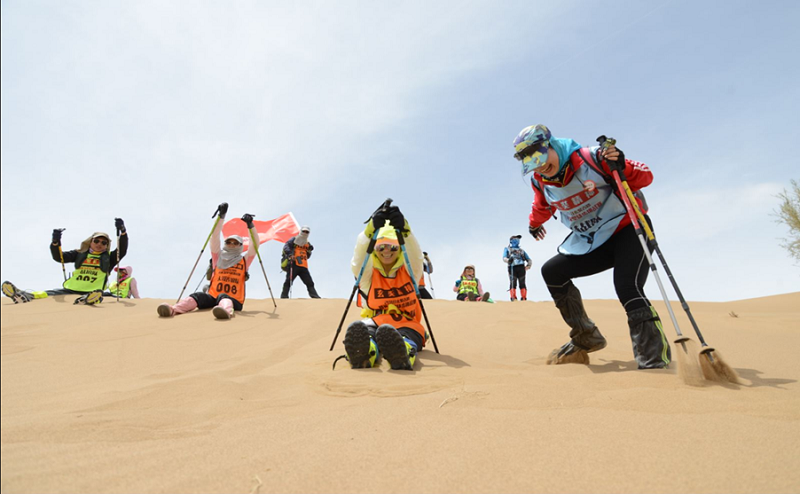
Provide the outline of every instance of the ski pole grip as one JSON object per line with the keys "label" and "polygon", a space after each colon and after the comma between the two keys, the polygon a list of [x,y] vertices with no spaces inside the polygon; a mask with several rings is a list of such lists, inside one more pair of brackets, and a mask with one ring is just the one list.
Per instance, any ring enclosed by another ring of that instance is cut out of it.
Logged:
{"label": "ski pole grip", "polygon": [[609,138],[604,135],[600,135],[596,140],[600,145],[601,147],[606,148],[607,148],[616,144],[616,139],[613,138]]}

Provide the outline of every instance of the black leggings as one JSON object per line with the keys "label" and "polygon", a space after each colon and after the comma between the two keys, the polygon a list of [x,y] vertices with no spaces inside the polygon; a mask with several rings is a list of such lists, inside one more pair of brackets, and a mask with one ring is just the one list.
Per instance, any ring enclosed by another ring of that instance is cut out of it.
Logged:
{"label": "black leggings", "polygon": [[519,289],[527,289],[526,284],[526,272],[525,265],[519,264],[521,265],[509,266],[508,269],[509,273],[510,289],[517,289],[517,282],[519,282]]}
{"label": "black leggings", "polygon": [[[617,296],[627,313],[651,305],[644,293],[644,287],[648,274],[649,265],[633,225],[628,225],[616,233],[598,248],[588,254],[567,256],[559,253],[544,264],[541,269],[542,275],[549,291],[554,298],[558,295],[566,293],[573,279],[596,274],[614,267],[613,278]],[[648,222],[652,226],[649,217],[645,215]]]}
{"label": "black leggings", "polygon": [[224,293],[219,294],[216,298],[204,292],[197,292],[190,295],[197,303],[199,309],[208,309],[217,306],[221,300],[227,298],[233,303],[233,309],[240,312],[243,308],[243,304],[228,295]]}

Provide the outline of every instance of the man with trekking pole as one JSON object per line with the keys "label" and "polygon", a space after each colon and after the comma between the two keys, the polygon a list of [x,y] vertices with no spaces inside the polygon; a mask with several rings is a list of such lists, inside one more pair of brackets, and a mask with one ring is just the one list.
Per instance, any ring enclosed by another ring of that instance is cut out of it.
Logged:
{"label": "man with trekking pole", "polygon": [[[514,140],[515,158],[521,162],[523,175],[530,174],[534,197],[529,218],[529,233],[538,241],[546,237],[544,225],[557,211],[562,223],[570,229],[570,233],[558,248],[558,253],[541,267],[541,271],[546,285],[570,331],[570,340],[549,355],[548,364],[589,363],[588,354],[605,348],[607,341],[585,311],[580,292],[571,280],[613,269],[615,292],[627,315],[634,356],[640,369],[666,368],[670,362],[671,351],[659,316],[644,292],[649,263],[620,193],[611,177],[614,171],[623,173],[642,212],[647,213],[646,204],[638,191],[653,181],[652,171],[642,163],[625,159],[624,154],[612,144],[606,146],[583,147],[573,140],[553,137],[545,125],[535,125],[524,128]],[[649,217],[644,213],[644,218],[652,228]]]}

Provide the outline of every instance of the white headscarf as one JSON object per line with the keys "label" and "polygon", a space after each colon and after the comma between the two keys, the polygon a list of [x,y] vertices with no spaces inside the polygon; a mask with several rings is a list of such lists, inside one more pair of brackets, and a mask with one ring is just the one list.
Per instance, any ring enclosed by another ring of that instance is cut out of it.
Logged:
{"label": "white headscarf", "polygon": [[217,268],[222,269],[226,269],[235,265],[243,258],[243,238],[237,235],[230,235],[224,239],[226,240],[233,239],[238,241],[239,245],[235,247],[230,247],[226,244],[223,244],[217,263]]}
{"label": "white headscarf", "polygon": [[303,226],[300,233],[295,237],[294,244],[298,246],[304,246],[308,241],[308,236],[310,232],[310,228],[307,226]]}

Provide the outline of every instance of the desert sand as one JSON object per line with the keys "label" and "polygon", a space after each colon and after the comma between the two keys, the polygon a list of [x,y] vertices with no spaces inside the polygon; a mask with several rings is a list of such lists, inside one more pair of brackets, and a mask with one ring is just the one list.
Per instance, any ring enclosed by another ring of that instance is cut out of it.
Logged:
{"label": "desert sand", "polygon": [[[799,492],[800,488],[800,299],[799,293],[722,303],[689,303],[706,340],[740,376],[741,384],[686,381],[676,362],[667,370],[636,371],[624,312],[614,300],[587,300],[587,311],[610,341],[607,349],[591,354],[590,365],[545,365],[548,353],[566,341],[568,330],[551,302],[500,302],[493,304],[430,300],[425,305],[440,354],[429,343],[412,371],[391,371],[386,363],[378,369],[352,370],[343,359],[332,371],[331,362],[343,352],[344,328],[333,351],[328,351],[347,300],[284,300],[250,300],[232,321],[216,321],[208,310],[163,320],[156,316],[157,299],[106,301],[97,307],[72,306],[72,298],[59,297],[17,305],[2,299],[2,492],[183,492],[300,493],[379,492],[464,493],[581,492]],[[698,341],[680,305],[673,304],[684,334]],[[676,335],[662,303],[656,303],[671,339]],[[346,321],[359,318],[353,305]]]}

